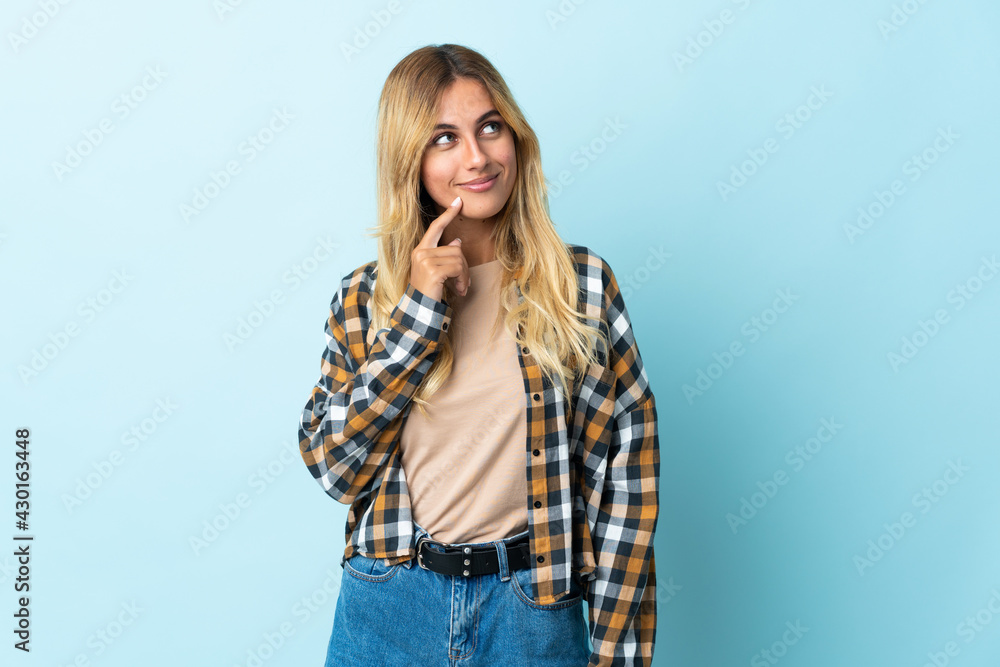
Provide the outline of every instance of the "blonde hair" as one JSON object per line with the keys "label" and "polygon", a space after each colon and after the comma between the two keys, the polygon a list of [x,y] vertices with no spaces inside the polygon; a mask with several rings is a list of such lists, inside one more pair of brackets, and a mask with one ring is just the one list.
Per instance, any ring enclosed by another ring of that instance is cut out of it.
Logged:
{"label": "blonde hair", "polygon": [[[376,149],[378,224],[371,236],[378,237],[377,279],[369,305],[375,332],[389,326],[389,315],[405,291],[410,279],[411,253],[437,213],[420,179],[422,157],[437,120],[438,103],[443,93],[458,77],[480,81],[514,137],[517,172],[513,191],[498,216],[490,235],[495,244],[495,255],[502,267],[499,317],[519,346],[528,346],[546,378],[568,398],[590,364],[597,362],[596,337],[604,338],[607,351],[611,344],[600,328],[587,323],[579,306],[579,283],[570,250],[557,233],[550,214],[538,140],[496,68],[478,52],[456,44],[423,46],[404,57],[388,75],[379,100]],[[436,359],[412,399],[424,416],[427,400],[450,375],[454,358],[450,334],[443,330]],[[453,293],[450,284],[445,283],[445,300]],[[519,305],[515,285],[520,287],[524,299]]]}

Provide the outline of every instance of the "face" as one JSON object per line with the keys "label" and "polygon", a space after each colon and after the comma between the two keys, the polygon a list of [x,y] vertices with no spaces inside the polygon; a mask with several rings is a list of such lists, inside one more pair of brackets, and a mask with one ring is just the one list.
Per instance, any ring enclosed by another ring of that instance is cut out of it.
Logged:
{"label": "face", "polygon": [[[463,202],[460,217],[473,220],[487,220],[498,213],[510,197],[516,177],[516,158],[513,134],[495,108],[484,86],[476,80],[460,77],[446,89],[439,103],[437,124],[422,157],[421,180],[428,193],[437,205],[439,214],[460,195]],[[484,179],[491,179],[480,186],[475,183]]]}

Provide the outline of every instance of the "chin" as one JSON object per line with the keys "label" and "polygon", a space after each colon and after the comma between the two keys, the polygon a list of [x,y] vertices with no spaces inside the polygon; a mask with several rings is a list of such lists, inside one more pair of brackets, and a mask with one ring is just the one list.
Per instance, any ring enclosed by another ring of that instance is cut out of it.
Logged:
{"label": "chin", "polygon": [[463,206],[459,214],[462,217],[473,219],[487,219],[494,216],[503,209],[504,203],[487,202],[473,204],[467,201],[468,194],[463,196]]}

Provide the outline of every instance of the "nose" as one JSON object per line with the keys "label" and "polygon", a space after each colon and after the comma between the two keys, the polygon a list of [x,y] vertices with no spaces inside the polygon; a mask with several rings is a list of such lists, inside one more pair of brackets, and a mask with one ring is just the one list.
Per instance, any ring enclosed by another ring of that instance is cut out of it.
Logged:
{"label": "nose", "polygon": [[487,158],[476,140],[465,141],[465,152],[463,156],[464,160],[468,166],[478,168],[486,163]]}

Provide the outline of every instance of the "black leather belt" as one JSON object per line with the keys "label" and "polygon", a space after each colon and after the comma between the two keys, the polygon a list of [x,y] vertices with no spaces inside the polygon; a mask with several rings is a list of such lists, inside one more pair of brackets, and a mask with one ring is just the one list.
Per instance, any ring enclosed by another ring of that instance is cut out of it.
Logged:
{"label": "black leather belt", "polygon": [[[474,547],[466,546],[454,546],[435,541],[423,536],[418,539],[416,550],[418,564],[424,569],[442,574],[466,577],[499,572],[499,557],[495,545]],[[529,538],[526,536],[514,542],[505,543],[509,571],[530,567]],[[434,545],[437,550],[429,548],[426,545]]]}

